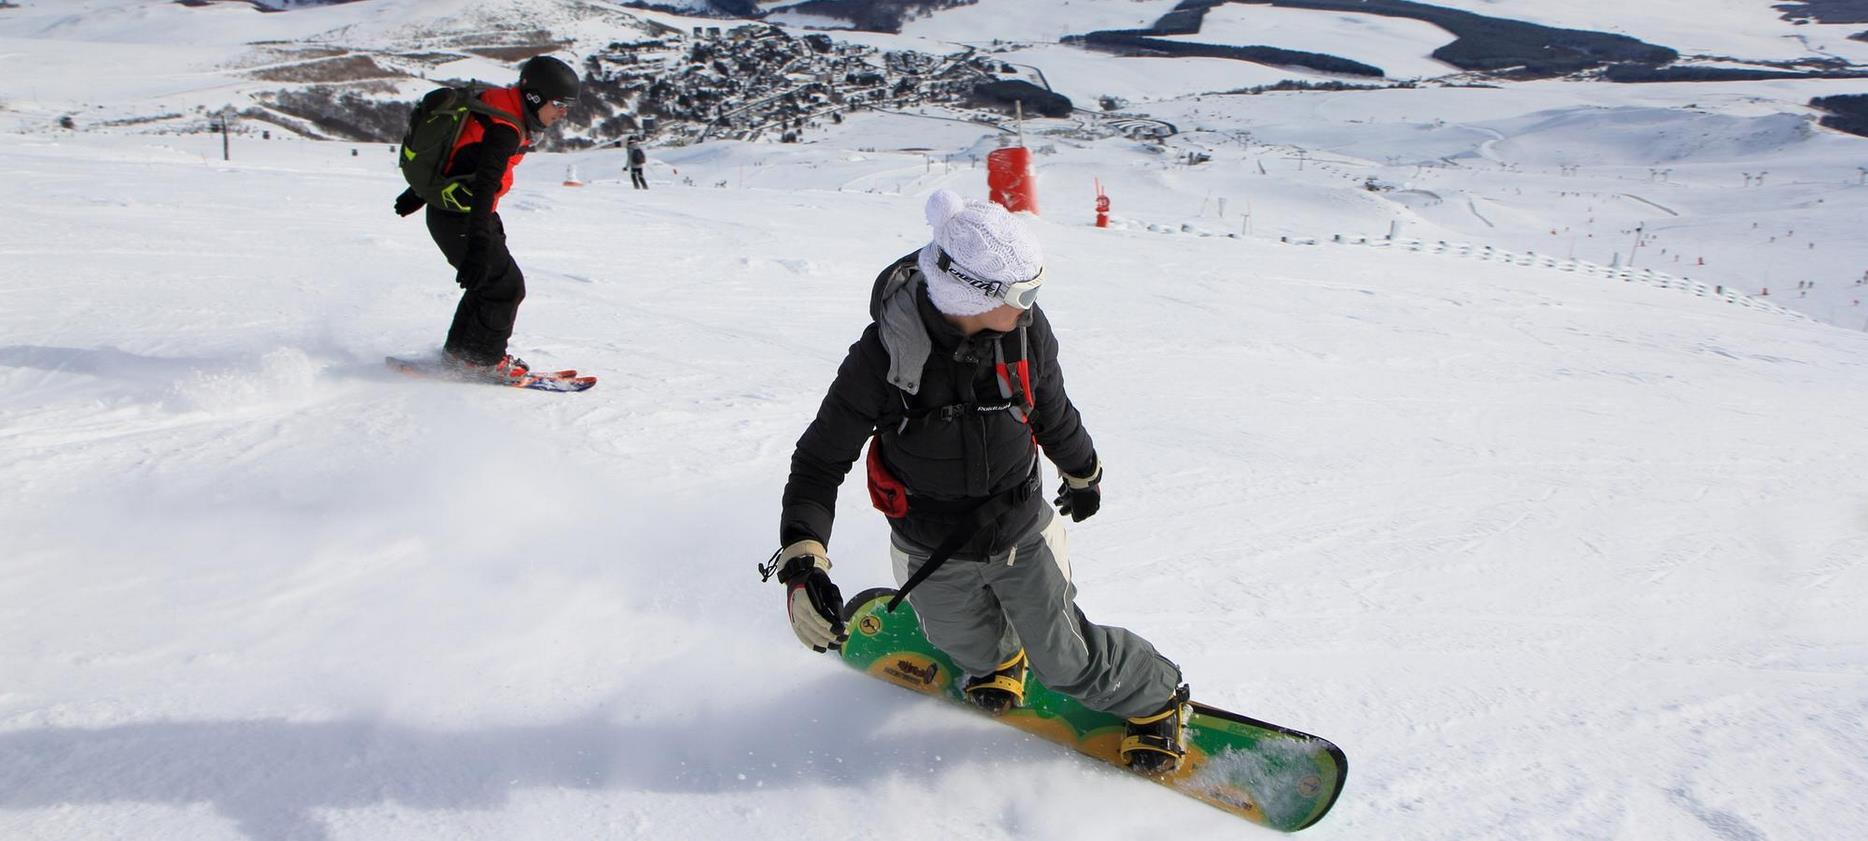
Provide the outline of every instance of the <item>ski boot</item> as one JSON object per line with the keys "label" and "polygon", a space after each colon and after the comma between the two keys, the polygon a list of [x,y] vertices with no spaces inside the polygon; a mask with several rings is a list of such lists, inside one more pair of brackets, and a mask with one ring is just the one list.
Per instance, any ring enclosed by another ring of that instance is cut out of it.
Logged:
{"label": "ski boot", "polygon": [[1024,699],[1027,668],[1027,658],[1024,650],[1020,649],[1014,656],[998,666],[989,674],[968,678],[963,689],[971,701],[990,715],[1000,716],[1021,705]]}
{"label": "ski boot", "polygon": [[1185,753],[1182,741],[1182,726],[1184,718],[1184,707],[1190,696],[1189,687],[1184,684],[1178,688],[1165,706],[1157,712],[1127,719],[1125,736],[1120,744],[1120,754],[1124,762],[1131,770],[1150,775],[1163,775],[1172,773],[1179,768]]}
{"label": "ski boot", "polygon": [[495,373],[509,379],[516,379],[529,373],[529,365],[523,360],[510,354],[502,355],[501,360],[492,366]]}
{"label": "ski boot", "polygon": [[488,381],[498,383],[514,383],[524,378],[529,372],[529,366],[521,359],[507,353],[499,361],[489,364],[475,363],[449,352],[447,357],[460,371],[463,378],[478,381]]}

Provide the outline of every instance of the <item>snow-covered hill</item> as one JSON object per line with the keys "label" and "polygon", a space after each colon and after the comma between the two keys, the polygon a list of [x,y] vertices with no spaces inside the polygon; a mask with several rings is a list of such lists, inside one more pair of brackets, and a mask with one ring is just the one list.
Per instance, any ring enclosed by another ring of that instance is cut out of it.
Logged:
{"label": "snow-covered hill", "polygon": [[[1086,214],[1096,177],[1108,183],[1119,214],[1143,224],[1189,225],[1225,198],[1233,209],[1253,211],[1256,232],[1304,236],[1405,234],[1649,267],[1780,301],[1828,322],[1859,327],[1856,281],[1868,266],[1868,244],[1824,221],[1861,214],[1861,143],[1812,126],[1811,97],[1868,90],[1868,81],[1832,80],[1626,85],[1561,81],[1331,93],[1216,95],[1285,81],[1330,82],[1320,74],[1222,59],[1121,58],[1054,43],[1065,34],[1134,25],[1172,10],[1168,2],[1051,3],[988,0],[913,20],[901,36],[838,32],[837,36],[878,47],[944,53],[966,44],[995,51],[1030,79],[1048,85],[1087,109],[1071,119],[1028,123],[1035,145],[1059,153],[1038,158],[1049,203]],[[429,88],[423,75],[501,79],[512,73],[505,57],[547,43],[569,59],[609,44],[721,22],[563,0],[372,0],[265,15],[239,3],[196,8],[135,0],[28,3],[0,14],[0,127],[34,134],[150,132],[208,132],[224,105],[253,108],[252,97],[317,75],[331,63],[366,61],[377,75],[352,87],[359,96],[406,102]],[[1763,5],[1741,0],[1583,16],[1516,0],[1453,7],[1554,26],[1591,26],[1681,48],[1694,61],[1719,53],[1775,60],[1834,55],[1859,63],[1868,58],[1845,25],[1794,25]],[[1227,3],[1208,12],[1204,38],[1318,50],[1340,41],[1342,54],[1408,75],[1433,76],[1431,52],[1445,40],[1419,21]],[[969,164],[984,150],[971,113],[926,107],[900,118],[815,122],[802,136],[826,160],[847,149],[913,148]],[[1115,133],[1136,120],[1165,120],[1180,131],[1161,146],[1129,144]],[[242,137],[289,136],[293,118],[237,122]],[[1212,162],[1177,174],[1170,162],[1192,155]],[[1702,32],[1728,32],[1731,42],[1687,38]],[[775,148],[761,158],[794,157]],[[1125,104],[1097,114],[1102,101]]]}
{"label": "snow-covered hill", "polygon": [[[798,647],[753,564],[770,554],[789,453],[864,317],[874,271],[924,240],[921,198],[941,185],[978,197],[999,129],[924,114],[864,112],[800,145],[732,142],[653,150],[650,192],[628,190],[613,150],[532,155],[501,211],[530,288],[513,347],[535,364],[596,372],[598,388],[573,397],[410,382],[383,372],[380,357],[435,347],[458,292],[419,222],[390,213],[399,182],[386,147],[240,135],[158,134],[132,126],[45,127],[74,103],[117,114],[220,105],[238,86],[226,68],[261,41],[379,43],[472,14],[562,13],[604,38],[609,4],[367,1],[267,15],[234,6],[28,1],[0,14],[0,169],[13,187],[0,211],[0,753],[0,839],[1010,838],[1252,837],[1236,819],[847,671]],[[1125,114],[1178,127],[1166,145],[1101,132],[1089,121],[1032,121],[1049,269],[1041,301],[1057,325],[1071,390],[1109,468],[1103,512],[1071,530],[1075,577],[1090,617],[1143,632],[1183,666],[1203,699],[1330,737],[1351,757],[1347,791],[1307,839],[1844,839],[1868,824],[1868,632],[1855,616],[1868,593],[1868,350],[1861,140],[1812,127],[1798,102],[1847,82],[1619,86],[1567,82],[1219,97],[1245,65],[1098,56],[1054,45],[1019,50],[1060,90],[1129,97]],[[886,527],[847,486],[831,551],[845,593],[887,582]],[[1663,30],[1665,3],[1596,26],[1682,47],[1670,34],[1776,25],[1753,4],[1720,2]],[[1008,0],[984,0],[873,39],[959,39],[937,28],[998,10],[1010,33],[1052,25]],[[1080,13],[1094,27],[1169,4],[1119,2]],[[1115,201],[1112,229],[1089,226],[1097,181]]]}

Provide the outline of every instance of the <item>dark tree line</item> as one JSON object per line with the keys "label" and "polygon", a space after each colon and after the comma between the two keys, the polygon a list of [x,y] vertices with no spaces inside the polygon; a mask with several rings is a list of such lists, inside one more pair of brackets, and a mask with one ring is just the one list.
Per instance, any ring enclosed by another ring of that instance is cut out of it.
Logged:
{"label": "dark tree line", "polygon": [[1868,138],[1868,94],[1849,94],[1813,98],[1810,102],[1810,106],[1830,112],[1819,121],[1823,126]]}
{"label": "dark tree line", "polygon": [[1026,115],[1039,115],[1047,117],[1068,117],[1074,108],[1071,100],[1065,96],[1021,80],[1003,80],[979,85],[972,90],[974,98],[990,106],[1002,107],[1010,111],[1014,102],[1020,102]]}
{"label": "dark tree line", "polygon": [[1774,7],[1783,13],[1784,19],[1802,22],[1813,20],[1821,23],[1836,24],[1868,23],[1868,0],[1787,0]]}
{"label": "dark tree line", "polygon": [[1602,75],[1608,81],[1626,83],[1739,81],[1782,79],[1836,78],[1863,78],[1866,74],[1854,71],[1798,71],[1718,67],[1655,67],[1648,65],[1627,63],[1608,66]]}
{"label": "dark tree line", "polygon": [[1149,55],[1226,58],[1270,65],[1306,67],[1321,72],[1382,78],[1386,73],[1380,68],[1331,55],[1257,45],[1237,46],[1174,41],[1153,37],[1155,30],[1104,30],[1080,36],[1068,36],[1066,42],[1112,52]]}
{"label": "dark tree line", "polygon": [[1622,35],[1551,27],[1401,0],[1184,0],[1147,30],[1103,30],[1069,38],[1087,44],[1150,50],[1169,55],[1204,55],[1311,67],[1328,72],[1381,76],[1380,70],[1334,56],[1313,59],[1314,53],[1297,53],[1303,60],[1291,60],[1290,51],[1261,53],[1271,47],[1246,47],[1223,53],[1215,51],[1187,52],[1185,43],[1161,40],[1160,36],[1197,34],[1208,11],[1227,2],[1235,2],[1324,11],[1363,13],[1422,20],[1439,26],[1454,34],[1457,39],[1432,53],[1434,57],[1461,69],[1488,72],[1520,78],[1540,78],[1562,75],[1620,62],[1659,65],[1677,60],[1678,52]]}
{"label": "dark tree line", "polygon": [[1584,30],[1565,29],[1460,11],[1404,0],[1252,0],[1282,7],[1344,12],[1359,12],[1421,20],[1439,26],[1457,36],[1453,42],[1435,50],[1432,57],[1466,70],[1493,72],[1510,71],[1508,75],[1530,78],[1550,77],[1591,69],[1612,62],[1663,64],[1678,60],[1679,54],[1670,48],[1649,44],[1629,36]]}

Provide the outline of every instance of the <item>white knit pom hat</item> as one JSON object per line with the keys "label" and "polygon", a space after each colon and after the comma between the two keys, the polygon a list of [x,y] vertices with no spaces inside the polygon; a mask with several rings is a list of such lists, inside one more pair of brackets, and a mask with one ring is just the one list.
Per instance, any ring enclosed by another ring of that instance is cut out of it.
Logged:
{"label": "white knit pom hat", "polygon": [[966,200],[949,189],[938,189],[930,196],[924,209],[933,234],[931,243],[918,254],[918,266],[925,277],[931,301],[940,312],[958,317],[984,314],[1006,303],[1002,298],[967,283],[937,266],[942,251],[966,274],[1007,285],[1026,281],[1038,275],[1043,265],[1042,249],[1037,239],[1023,222],[997,204]]}

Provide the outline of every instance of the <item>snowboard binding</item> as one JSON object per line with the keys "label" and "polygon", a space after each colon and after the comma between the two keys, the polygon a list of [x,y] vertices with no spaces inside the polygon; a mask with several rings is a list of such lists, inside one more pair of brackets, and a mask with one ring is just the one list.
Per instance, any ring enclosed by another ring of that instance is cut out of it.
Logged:
{"label": "snowboard binding", "polygon": [[1148,775],[1166,775],[1178,770],[1185,755],[1183,740],[1183,723],[1190,694],[1189,687],[1184,683],[1175,692],[1161,711],[1127,719],[1125,736],[1120,744],[1120,755],[1130,769]]}
{"label": "snowboard binding", "polygon": [[986,675],[969,677],[964,686],[967,697],[978,707],[991,715],[1000,716],[1022,705],[1024,700],[1027,670],[1027,658],[1024,650],[1020,649],[1013,657],[996,667],[994,671]]}

